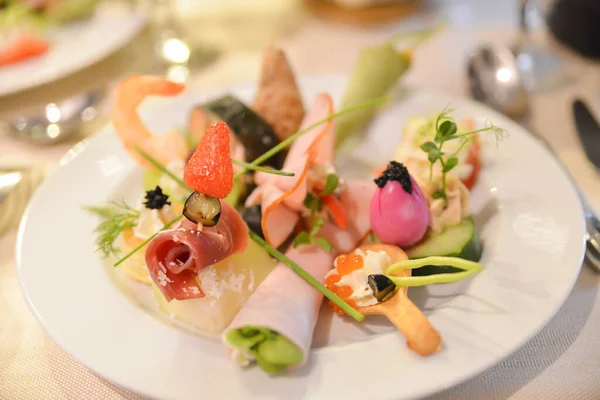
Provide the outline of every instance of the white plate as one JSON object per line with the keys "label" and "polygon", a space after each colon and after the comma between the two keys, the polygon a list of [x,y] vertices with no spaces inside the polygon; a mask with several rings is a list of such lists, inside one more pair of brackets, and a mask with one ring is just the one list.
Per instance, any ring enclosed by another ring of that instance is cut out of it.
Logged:
{"label": "white plate", "polygon": [[122,47],[137,35],[146,22],[146,17],[140,12],[134,11],[129,7],[118,6],[110,4],[104,7],[100,6],[94,16],[81,21],[59,27],[50,37],[51,46],[48,52],[44,55],[11,65],[0,67],[0,96],[11,94],[57,80],[91,65],[101,60]]}
{"label": "white plate", "polygon": [[[372,319],[361,329],[336,317],[320,320],[315,348],[306,367],[295,373],[272,379],[255,369],[243,370],[229,362],[218,343],[189,334],[162,323],[135,306],[114,286],[95,252],[92,234],[96,220],[85,213],[80,206],[102,202],[133,173],[139,171],[121,147],[110,128],[70,152],[61,168],[39,188],[22,222],[17,248],[20,282],[30,308],[51,337],[72,356],[97,373],[136,392],[162,399],[226,398],[349,399],[397,399],[423,396],[449,387],[478,374],[509,355],[537,333],[559,309],[574,284],[582,263],[584,226],[582,209],[573,187],[555,160],[523,128],[485,107],[466,100],[430,92],[415,91],[394,104],[378,117],[360,154],[369,154],[380,164],[389,158],[406,119],[416,114],[434,114],[450,103],[457,118],[471,116],[490,119],[510,132],[510,138],[486,150],[486,163],[472,198],[475,217],[486,246],[482,262],[487,268],[469,282],[410,291],[418,305],[423,306],[443,339],[443,351],[425,359],[409,351],[402,337],[378,319]],[[212,96],[187,92],[172,100],[157,100],[143,108],[141,115],[155,131],[163,131],[186,122],[191,105]],[[321,77],[301,80],[306,100],[323,90],[339,96],[344,79]],[[243,99],[252,98],[250,86],[232,90]],[[360,163],[346,159],[344,165]]]}

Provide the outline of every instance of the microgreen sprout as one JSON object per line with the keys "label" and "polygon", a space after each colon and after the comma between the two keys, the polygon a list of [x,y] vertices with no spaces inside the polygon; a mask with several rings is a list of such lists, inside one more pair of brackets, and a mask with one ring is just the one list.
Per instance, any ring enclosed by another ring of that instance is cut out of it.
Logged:
{"label": "microgreen sprout", "polygon": [[[459,164],[458,153],[479,133],[488,132],[492,132],[495,136],[497,144],[508,134],[504,129],[493,124],[490,120],[486,120],[485,127],[478,129],[462,133],[458,133],[458,128],[456,123],[451,116],[452,109],[445,107],[438,115],[435,122],[435,136],[433,141],[428,141],[421,144],[420,149],[427,153],[430,166],[430,179],[433,179],[433,168],[436,163],[440,162],[442,173],[442,188],[431,195],[435,199],[443,198],[447,206],[446,183],[446,175]],[[443,152],[443,147],[444,143],[452,140],[461,140],[460,144],[454,152],[448,153]]]}
{"label": "microgreen sprout", "polygon": [[318,194],[319,195],[308,192],[303,204],[310,212],[310,230],[300,232],[295,238],[293,242],[294,248],[304,245],[314,244],[328,252],[332,251],[332,247],[325,237],[317,237],[317,236],[325,223],[325,217],[322,212],[323,208],[323,202],[322,198],[331,194],[336,190],[339,184],[339,179],[337,175],[331,173],[327,175],[324,190]]}

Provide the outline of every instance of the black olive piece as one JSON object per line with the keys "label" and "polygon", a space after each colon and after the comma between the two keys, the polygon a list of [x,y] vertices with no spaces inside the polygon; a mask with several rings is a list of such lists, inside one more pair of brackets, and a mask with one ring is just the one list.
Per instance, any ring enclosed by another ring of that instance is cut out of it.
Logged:
{"label": "black olive piece", "polygon": [[372,274],[368,276],[368,285],[372,290],[374,295],[378,302],[381,302],[385,300],[387,296],[393,293],[396,287],[394,283],[391,279],[384,275],[378,274]]}
{"label": "black olive piece", "polygon": [[262,218],[262,213],[260,205],[256,205],[248,208],[244,208],[241,215],[243,219],[251,230],[262,238],[264,239],[264,234],[263,234],[261,222]]}
{"label": "black olive piece", "polygon": [[202,194],[197,192],[193,192],[186,201],[184,206],[183,215],[190,221],[207,227],[211,227],[217,224],[220,218],[221,212],[221,204],[218,198],[211,196]]}

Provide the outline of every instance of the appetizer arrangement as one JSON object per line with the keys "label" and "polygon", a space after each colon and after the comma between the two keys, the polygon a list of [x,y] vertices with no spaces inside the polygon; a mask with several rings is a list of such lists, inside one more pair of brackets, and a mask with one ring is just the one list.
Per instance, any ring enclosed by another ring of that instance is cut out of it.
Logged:
{"label": "appetizer arrangement", "polygon": [[65,23],[90,15],[99,0],[0,0],[0,66],[16,63],[46,53],[50,47],[48,31],[54,25]]}
{"label": "appetizer arrangement", "polygon": [[[456,282],[480,272],[482,248],[470,213],[469,190],[476,184],[482,160],[478,135],[492,132],[499,140],[506,132],[491,124],[478,129],[472,121],[455,122],[447,108],[434,117],[417,117],[408,123],[393,160],[384,163],[372,180],[351,180],[335,167],[336,144],[364,128],[367,117],[347,118],[369,110],[369,116],[388,99],[368,94],[357,95],[343,108],[335,111],[330,94],[321,93],[305,105],[291,68],[282,50],[271,46],[265,52],[261,75],[253,103],[249,106],[230,94],[193,108],[186,128],[154,136],[136,115],[136,107],[149,95],[176,96],[185,86],[157,76],[134,76],[122,81],[116,90],[112,123],[126,150],[143,170],[144,191],[135,205],[113,200],[86,209],[102,219],[95,232],[98,248],[128,283],[127,288],[151,295],[159,312],[176,324],[199,333],[218,336],[234,362],[244,366],[256,363],[264,372],[275,374],[304,364],[309,356],[313,334],[324,297],[339,318],[350,318],[359,323],[372,314],[384,314],[405,338],[409,348],[426,357],[442,349],[442,338],[426,317],[407,297],[407,287]],[[354,79],[348,85],[351,92],[361,85]],[[345,122],[341,131],[335,127],[341,116]]]}

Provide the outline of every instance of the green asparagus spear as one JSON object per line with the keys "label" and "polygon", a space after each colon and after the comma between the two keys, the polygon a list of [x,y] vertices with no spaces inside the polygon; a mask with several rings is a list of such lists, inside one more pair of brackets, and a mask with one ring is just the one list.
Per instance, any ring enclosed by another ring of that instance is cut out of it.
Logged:
{"label": "green asparagus spear", "polygon": [[[351,107],[362,102],[383,96],[399,79],[409,68],[411,64],[411,57],[410,52],[402,51],[397,51],[392,43],[386,43],[382,45],[366,47],[359,55],[349,79],[346,90],[342,100],[341,108]],[[363,128],[371,119],[375,113],[374,109],[360,111],[340,117],[337,122],[336,137],[336,146],[338,146],[353,133]]]}
{"label": "green asparagus spear", "polygon": [[[412,62],[412,53],[419,44],[431,36],[443,26],[442,22],[435,28],[397,35],[390,40],[382,44],[367,47],[361,51],[355,64],[347,84],[345,93],[342,99],[341,108],[350,107],[363,102],[384,96],[398,81],[411,66]],[[364,128],[375,114],[377,109],[369,109],[346,115],[338,119],[336,133],[336,147],[338,147],[351,136]],[[405,50],[397,50],[397,43],[402,40],[406,42]]]}

